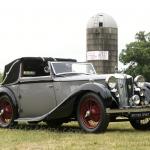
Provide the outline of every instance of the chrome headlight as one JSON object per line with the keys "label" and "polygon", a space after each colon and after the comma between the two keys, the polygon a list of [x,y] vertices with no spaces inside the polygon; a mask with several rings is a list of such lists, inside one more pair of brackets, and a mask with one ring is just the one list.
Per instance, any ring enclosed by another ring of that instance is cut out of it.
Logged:
{"label": "chrome headlight", "polygon": [[107,80],[105,80],[107,84],[110,89],[114,89],[116,87],[117,83],[117,81],[115,77],[113,76],[109,76],[109,77],[105,79]]}
{"label": "chrome headlight", "polygon": [[138,95],[134,95],[132,98],[133,103],[136,105],[138,105],[140,102],[140,97]]}
{"label": "chrome headlight", "polygon": [[137,86],[141,88],[144,86],[145,80],[143,76],[141,75],[139,75],[135,77],[134,81]]}

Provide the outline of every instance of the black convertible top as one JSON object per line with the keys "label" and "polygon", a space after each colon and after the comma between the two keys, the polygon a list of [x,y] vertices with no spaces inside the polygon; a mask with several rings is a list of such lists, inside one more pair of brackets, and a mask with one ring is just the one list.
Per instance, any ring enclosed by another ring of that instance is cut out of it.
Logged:
{"label": "black convertible top", "polygon": [[15,79],[13,78],[18,79],[19,73],[20,63],[25,62],[30,62],[30,63],[34,62],[32,63],[37,62],[46,63],[48,61],[64,61],[73,62],[77,62],[77,60],[73,59],[58,58],[46,57],[21,57],[23,58],[19,58],[13,61],[6,65],[5,66],[3,78],[3,80],[6,80],[2,82],[4,83],[2,84],[6,84],[11,83],[12,79],[14,80]]}
{"label": "black convertible top", "polygon": [[77,62],[77,60],[76,59],[72,59],[60,58],[44,57],[21,57],[23,58],[19,58],[13,61],[6,65],[5,64],[5,69],[8,70],[9,70],[9,69],[16,61],[20,62],[24,62],[31,61],[29,62],[34,61],[42,61],[40,62],[44,61],[48,62],[46,61],[64,61]]}

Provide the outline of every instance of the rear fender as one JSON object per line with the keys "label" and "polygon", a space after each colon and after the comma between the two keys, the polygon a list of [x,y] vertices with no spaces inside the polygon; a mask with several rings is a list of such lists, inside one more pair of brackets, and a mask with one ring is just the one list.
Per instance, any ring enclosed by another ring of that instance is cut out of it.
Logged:
{"label": "rear fender", "polygon": [[12,101],[13,104],[16,109],[17,107],[17,103],[14,93],[8,88],[3,86],[1,87],[0,88],[0,96],[5,95],[9,96]]}

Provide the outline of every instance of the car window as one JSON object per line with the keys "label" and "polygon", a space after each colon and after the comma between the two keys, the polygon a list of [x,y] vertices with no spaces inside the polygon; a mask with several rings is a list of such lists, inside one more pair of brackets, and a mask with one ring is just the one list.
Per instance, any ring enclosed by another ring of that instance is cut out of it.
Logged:
{"label": "car window", "polygon": [[21,76],[24,77],[34,77],[43,76],[47,76],[51,74],[46,70],[48,70],[48,66],[47,63],[42,63],[41,61],[37,62],[39,61],[33,61],[31,62],[24,62],[22,63],[22,67]]}

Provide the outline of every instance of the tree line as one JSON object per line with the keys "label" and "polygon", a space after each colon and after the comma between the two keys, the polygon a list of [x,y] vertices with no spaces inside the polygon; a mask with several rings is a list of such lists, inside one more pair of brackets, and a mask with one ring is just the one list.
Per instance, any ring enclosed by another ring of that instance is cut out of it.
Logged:
{"label": "tree line", "polygon": [[140,74],[144,76],[146,80],[146,81],[150,81],[150,33],[146,33],[143,31],[139,31],[141,32],[136,33],[135,37],[135,41],[131,42],[125,46],[127,47],[121,51],[119,58],[120,62],[127,66],[124,72],[133,76],[134,77]]}

